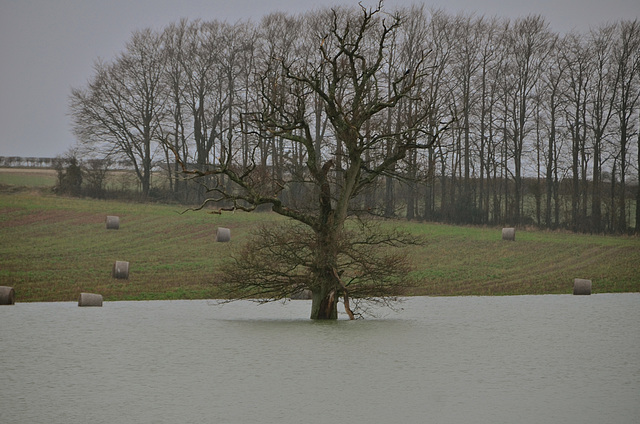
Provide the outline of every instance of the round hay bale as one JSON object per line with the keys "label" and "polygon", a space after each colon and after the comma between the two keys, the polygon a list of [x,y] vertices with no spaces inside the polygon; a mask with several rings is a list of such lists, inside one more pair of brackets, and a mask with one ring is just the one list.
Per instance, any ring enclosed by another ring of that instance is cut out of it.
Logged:
{"label": "round hay bale", "polygon": [[219,242],[229,242],[230,240],[230,229],[228,228],[219,227],[217,228],[216,237],[216,241]]}
{"label": "round hay bale", "polygon": [[119,229],[119,217],[117,216],[107,216],[106,219],[106,229],[115,229],[115,230]]}
{"label": "round hay bale", "polygon": [[11,287],[4,286],[0,286],[0,305],[14,305],[15,303],[15,292],[13,288]]}
{"label": "round hay bale", "polygon": [[590,280],[585,279],[581,279],[576,278],[574,281],[573,294],[576,295],[590,295],[591,293],[592,285],[592,281]]}
{"label": "round hay bale", "polygon": [[123,261],[116,261],[114,264],[112,271],[112,277],[118,279],[128,279],[129,275],[129,262]]}
{"label": "round hay bale", "polygon": [[78,306],[82,307],[87,306],[94,306],[101,307],[103,302],[103,298],[101,294],[85,293],[80,293],[78,302]]}
{"label": "round hay bale", "polygon": [[503,228],[502,231],[502,240],[515,241],[515,228]]}

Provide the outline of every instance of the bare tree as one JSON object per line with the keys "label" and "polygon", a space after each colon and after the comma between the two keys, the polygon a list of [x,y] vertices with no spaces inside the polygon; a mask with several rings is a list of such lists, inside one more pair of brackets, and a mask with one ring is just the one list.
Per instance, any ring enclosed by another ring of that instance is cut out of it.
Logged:
{"label": "bare tree", "polygon": [[189,145],[187,141],[190,134],[189,126],[184,108],[188,105],[184,100],[187,77],[186,72],[182,64],[184,60],[183,56],[186,52],[185,46],[188,29],[190,25],[187,19],[182,19],[178,22],[171,24],[163,30],[164,42],[164,51],[166,59],[166,71],[164,77],[166,81],[168,93],[167,108],[168,112],[167,117],[168,122],[163,125],[163,140],[162,147],[164,151],[166,165],[170,186],[176,196],[181,196],[182,200],[186,200],[187,191],[185,182],[180,177],[179,173],[180,169],[179,164],[171,155],[172,150],[179,151],[182,157],[189,157]]}
{"label": "bare tree", "polygon": [[[432,71],[426,75],[424,83],[419,93],[423,106],[430,112],[427,121],[428,132],[433,136],[438,134],[440,122],[448,120],[452,114],[454,100],[451,94],[448,71],[452,54],[452,47],[455,42],[452,38],[451,32],[452,20],[441,10],[430,10],[430,20],[427,22],[429,53],[426,59],[428,68]],[[439,164],[441,192],[440,201],[440,214],[447,204],[446,191],[446,148],[441,142],[421,151],[424,155],[425,171],[424,215],[428,220],[436,215],[436,193],[437,169]],[[416,10],[409,13],[416,14]]]}
{"label": "bare tree", "polygon": [[640,85],[639,81],[640,67],[640,20],[620,22],[619,39],[614,50],[614,60],[617,67],[617,77],[619,81],[619,93],[616,105],[616,111],[618,119],[618,133],[619,141],[618,145],[620,181],[620,185],[618,201],[618,211],[619,215],[615,229],[620,232],[627,231],[626,180],[629,163],[628,156],[633,139],[633,126],[634,112],[638,106],[640,98]]}
{"label": "bare tree", "polygon": [[560,123],[560,109],[564,99],[562,92],[562,85],[567,66],[562,59],[563,41],[559,41],[556,45],[556,49],[551,54],[546,68],[542,76],[542,88],[543,92],[542,99],[545,105],[544,114],[546,146],[540,146],[544,149],[545,161],[545,183],[546,193],[545,202],[544,225],[548,228],[556,228],[559,224],[559,194],[558,161],[561,151],[560,147],[561,143],[558,136]]}
{"label": "bare tree", "polygon": [[484,221],[498,223],[500,219],[500,212],[498,191],[499,185],[497,176],[499,164],[497,159],[498,143],[496,134],[499,128],[497,122],[498,116],[497,112],[500,94],[502,74],[505,66],[505,54],[501,52],[506,40],[507,24],[495,19],[487,23],[481,56],[482,67],[480,82],[481,99],[478,128],[480,133],[480,159],[481,163],[480,186],[481,195],[483,190],[483,170],[486,169],[487,188],[485,196],[484,208]]}
{"label": "bare tree", "polygon": [[[373,266],[375,261],[355,247],[382,243],[395,244],[403,238],[372,234],[362,237],[354,237],[347,231],[354,198],[380,177],[390,174],[396,165],[412,151],[432,147],[447,124],[443,123],[435,130],[429,127],[430,110],[428,105],[416,106],[410,118],[399,120],[389,129],[380,118],[398,105],[427,74],[425,63],[426,51],[418,52],[415,67],[392,73],[391,84],[387,85],[387,73],[393,72],[386,59],[389,46],[405,20],[399,13],[387,15],[380,6],[374,9],[334,9],[323,12],[323,22],[310,45],[304,47],[316,53],[306,59],[273,57],[262,79],[262,108],[246,118],[245,123],[260,145],[278,139],[286,140],[289,146],[300,151],[304,157],[306,183],[315,200],[312,207],[296,208],[282,200],[281,193],[291,189],[289,175],[274,179],[261,172],[260,158],[253,155],[247,168],[235,159],[238,146],[230,140],[227,148],[230,152],[222,166],[204,171],[195,169],[186,171],[198,177],[226,177],[233,183],[232,188],[219,182],[210,187],[210,201],[232,201],[235,209],[252,210],[263,204],[270,204],[275,212],[297,221],[303,227],[294,227],[295,236],[279,244],[280,233],[263,233],[263,237],[276,253],[277,257],[300,251],[305,269],[291,268],[284,274],[281,269],[272,271],[281,275],[286,284],[264,285],[258,273],[251,279],[246,272],[243,281],[237,281],[235,294],[255,294],[266,299],[282,298],[299,289],[306,288],[312,292],[311,319],[336,319],[338,298],[348,299],[351,294],[366,293],[380,281],[388,281],[388,276],[399,276],[400,262],[388,260],[386,270]],[[320,100],[332,135],[316,141],[314,103]],[[305,246],[292,249],[285,246],[299,238]],[[390,293],[376,289],[375,295],[383,298]],[[352,240],[347,249],[344,240]],[[280,76],[275,81],[268,74]],[[335,170],[339,161],[343,168]],[[343,151],[335,151],[339,144]],[[282,262],[273,266],[286,266]],[[420,97],[413,102],[421,103]]]}
{"label": "bare tree", "polygon": [[119,156],[128,159],[132,164],[145,196],[149,194],[155,142],[161,141],[159,130],[165,111],[166,93],[163,79],[165,62],[162,52],[162,39],[161,35],[147,29],[134,33],[124,53],[120,55],[113,64],[96,63],[96,74],[86,89],[72,89],[70,106],[74,130],[81,143],[91,146],[96,150],[104,150],[103,156]]}
{"label": "bare tree", "polygon": [[[192,145],[194,149],[194,156],[192,160],[199,168],[205,170],[210,164],[218,162],[214,159],[221,156],[221,152],[216,150],[216,140],[221,146],[222,130],[225,114],[229,106],[226,86],[227,80],[220,62],[224,45],[222,41],[224,32],[232,30],[228,25],[215,21],[205,22],[197,21],[190,24],[187,29],[180,63],[185,74],[184,99],[192,130]],[[204,191],[200,189],[199,196],[200,201],[204,199]]]}
{"label": "bare tree", "polygon": [[456,167],[460,174],[462,187],[455,201],[456,206],[455,219],[465,222],[473,222],[474,199],[471,179],[472,167],[472,106],[478,102],[475,81],[481,65],[479,58],[481,46],[480,40],[482,36],[482,27],[471,15],[458,15],[455,20],[454,25],[455,30],[454,35],[456,40],[460,40],[455,45],[452,72],[456,81],[454,85],[455,95],[458,105],[457,109],[460,116],[460,123],[459,128],[456,132],[456,143],[455,156],[457,160]]}
{"label": "bare tree", "polygon": [[586,117],[586,108],[589,101],[587,88],[591,73],[589,55],[586,54],[586,46],[582,39],[573,34],[566,39],[564,44],[565,48],[563,58],[566,68],[567,84],[565,88],[566,104],[565,108],[567,127],[571,137],[571,171],[572,177],[571,226],[574,230],[583,229],[586,222],[586,200],[583,196],[585,192],[587,164],[586,137],[587,132]]}
{"label": "bare tree", "polygon": [[530,122],[532,113],[531,102],[542,71],[542,66],[552,47],[555,40],[548,28],[548,23],[540,16],[529,16],[517,20],[510,32],[510,74],[507,81],[507,105],[510,117],[509,136],[511,142],[510,151],[512,155],[514,166],[515,194],[512,219],[514,223],[519,224],[521,215],[523,195],[523,159],[525,151],[525,139],[531,130]]}
{"label": "bare tree", "polygon": [[616,97],[618,92],[619,76],[612,58],[612,51],[616,26],[612,25],[607,25],[591,32],[590,41],[591,59],[593,63],[593,75],[589,89],[592,100],[587,111],[589,115],[589,128],[592,134],[593,168],[592,178],[591,223],[591,231],[598,232],[602,231],[603,226],[602,217],[602,170],[604,159],[603,153],[605,136],[611,122],[614,117]]}
{"label": "bare tree", "polygon": [[[636,142],[637,164],[636,173],[637,171],[636,203],[635,224],[635,233],[640,235],[640,128],[637,132]],[[640,109],[638,112],[638,121],[640,124]]]}

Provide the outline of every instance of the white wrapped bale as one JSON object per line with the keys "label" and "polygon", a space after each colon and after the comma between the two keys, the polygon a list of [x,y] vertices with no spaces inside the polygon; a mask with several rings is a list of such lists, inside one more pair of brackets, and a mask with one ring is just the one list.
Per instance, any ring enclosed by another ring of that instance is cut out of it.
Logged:
{"label": "white wrapped bale", "polygon": [[216,241],[219,242],[229,242],[230,240],[230,229],[228,228],[219,227],[217,228],[216,237]]}
{"label": "white wrapped bale", "polygon": [[118,279],[128,279],[129,277],[129,262],[123,261],[116,261],[114,264],[112,271],[112,277]]}
{"label": "white wrapped bale", "polygon": [[515,228],[503,228],[502,231],[502,240],[515,241]]}
{"label": "white wrapped bale", "polygon": [[591,293],[592,285],[592,281],[591,280],[575,278],[574,281],[573,294],[576,295],[590,295]]}
{"label": "white wrapped bale", "polygon": [[117,216],[107,216],[106,219],[106,229],[115,229],[115,230],[119,229],[119,217]]}
{"label": "white wrapped bale", "polygon": [[85,293],[80,293],[78,302],[78,306],[82,307],[89,306],[101,307],[103,302],[103,298],[101,294]]}
{"label": "white wrapped bale", "polygon": [[4,286],[0,286],[0,305],[14,305],[15,303],[15,292],[13,288],[11,287]]}

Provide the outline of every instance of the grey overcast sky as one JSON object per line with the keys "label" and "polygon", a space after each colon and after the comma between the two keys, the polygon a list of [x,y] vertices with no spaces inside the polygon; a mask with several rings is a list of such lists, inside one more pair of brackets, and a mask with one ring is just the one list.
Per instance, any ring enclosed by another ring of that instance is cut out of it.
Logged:
{"label": "grey overcast sky", "polygon": [[[246,19],[259,20],[261,16],[278,10],[295,14],[321,7],[339,4],[358,4],[353,0],[58,0],[0,0],[0,156],[54,157],[66,153],[76,142],[70,128],[67,105],[71,87],[82,87],[92,75],[92,67],[97,58],[109,61],[122,50],[132,31],[147,27],[160,28],[183,17],[194,19],[235,21]],[[424,2],[428,7],[441,8],[454,14],[460,11],[473,12],[480,15],[514,18],[531,14],[542,14],[554,30],[563,34],[573,29],[583,32],[602,23],[640,17],[640,0],[387,0],[384,7],[390,8]],[[373,5],[376,0],[363,0],[365,6]]]}

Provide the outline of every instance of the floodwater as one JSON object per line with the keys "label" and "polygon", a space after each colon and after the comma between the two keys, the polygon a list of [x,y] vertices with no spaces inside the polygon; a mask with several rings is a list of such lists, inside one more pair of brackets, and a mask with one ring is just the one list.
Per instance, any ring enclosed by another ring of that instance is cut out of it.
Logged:
{"label": "floodwater", "polygon": [[79,308],[76,303],[34,303],[0,307],[0,423],[14,423],[382,423],[639,423],[640,413],[640,294],[600,294],[588,296],[561,295],[496,297],[409,298],[401,304],[402,311],[379,310],[378,318],[358,321],[314,322],[307,319],[310,307],[307,301],[259,305],[240,301],[222,306],[209,301],[105,302],[103,308]]}

